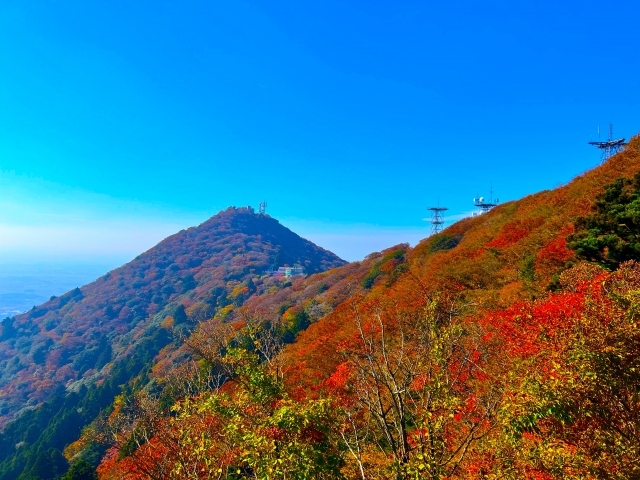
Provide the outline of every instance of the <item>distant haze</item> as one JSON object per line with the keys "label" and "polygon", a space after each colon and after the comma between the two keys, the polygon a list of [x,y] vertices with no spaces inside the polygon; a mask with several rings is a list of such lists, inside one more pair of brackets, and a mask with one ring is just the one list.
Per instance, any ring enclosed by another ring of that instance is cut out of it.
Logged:
{"label": "distant haze", "polygon": [[71,290],[89,283],[113,268],[107,265],[48,264],[47,264],[0,264],[0,319],[20,313],[46,301],[53,295],[58,296]]}

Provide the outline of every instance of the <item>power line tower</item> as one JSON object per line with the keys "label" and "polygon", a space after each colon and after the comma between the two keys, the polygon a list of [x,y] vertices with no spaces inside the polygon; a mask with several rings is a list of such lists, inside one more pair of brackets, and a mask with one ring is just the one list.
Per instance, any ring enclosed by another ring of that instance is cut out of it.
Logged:
{"label": "power line tower", "polygon": [[[625,138],[613,139],[613,124],[609,124],[609,132],[607,141],[587,142],[595,147],[602,150],[601,158],[601,162],[604,162],[619,151],[625,144]],[[600,130],[598,126],[598,135],[600,138]]]}
{"label": "power line tower", "polygon": [[266,213],[267,202],[265,201],[263,201],[259,203],[259,209],[258,214],[261,215],[265,215]]}
{"label": "power line tower", "polygon": [[444,221],[444,214],[443,212],[448,210],[448,208],[437,206],[439,207],[431,207],[426,209],[432,212],[431,222],[431,234],[434,235],[439,233],[443,229]]}

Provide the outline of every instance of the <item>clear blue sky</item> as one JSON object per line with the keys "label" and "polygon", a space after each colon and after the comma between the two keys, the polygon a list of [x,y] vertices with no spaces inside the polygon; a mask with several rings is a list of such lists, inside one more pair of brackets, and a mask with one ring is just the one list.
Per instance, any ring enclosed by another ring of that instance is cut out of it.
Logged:
{"label": "clear blue sky", "polygon": [[611,121],[620,137],[639,132],[640,41],[637,31],[640,5],[637,1],[435,2],[401,1],[179,1],[1,1],[0,6],[0,262],[63,260],[116,263],[129,259],[180,228],[199,223],[229,205],[254,205],[266,198],[269,213],[294,230],[350,260],[400,241],[415,242],[429,234],[426,207],[438,203],[449,207],[452,219],[469,213],[475,193],[487,195],[491,183],[496,196],[505,201],[554,186],[599,163],[599,153],[585,144]]}

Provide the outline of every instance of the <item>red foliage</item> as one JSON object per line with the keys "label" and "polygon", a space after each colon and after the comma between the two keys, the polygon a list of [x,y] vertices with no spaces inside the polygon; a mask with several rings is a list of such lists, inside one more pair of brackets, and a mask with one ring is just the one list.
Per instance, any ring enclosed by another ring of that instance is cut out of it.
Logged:
{"label": "red foliage", "polygon": [[498,248],[502,248],[510,246],[516,243],[529,235],[532,231],[543,223],[544,219],[543,217],[536,217],[534,218],[526,218],[522,220],[518,219],[510,222],[503,227],[499,235],[492,241],[486,244],[487,247]]}
{"label": "red foliage", "polygon": [[599,284],[582,285],[578,291],[553,294],[546,298],[537,302],[522,302],[502,311],[493,313],[484,319],[498,329],[512,353],[522,356],[538,354],[541,348],[548,348],[539,341],[541,336],[553,338],[560,334],[565,329],[570,328],[572,321],[576,319],[584,309],[585,294],[590,290],[599,288]]}
{"label": "red foliage", "polygon": [[573,252],[566,247],[566,239],[561,237],[554,239],[539,251],[536,257],[536,266],[539,268],[550,267],[562,267],[568,260],[574,256]]}

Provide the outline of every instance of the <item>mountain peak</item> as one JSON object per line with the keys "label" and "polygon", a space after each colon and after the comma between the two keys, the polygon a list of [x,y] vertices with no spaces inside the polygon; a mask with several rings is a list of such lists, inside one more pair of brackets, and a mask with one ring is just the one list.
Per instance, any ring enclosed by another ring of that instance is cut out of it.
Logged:
{"label": "mountain peak", "polygon": [[[257,294],[279,288],[279,280],[262,275],[272,267],[301,265],[307,275],[346,264],[344,260],[297,235],[270,216],[257,214],[251,207],[228,207],[200,225],[176,233],[127,264],[110,272],[88,285],[46,302],[0,327],[0,360],[14,358],[0,372],[0,427],[21,408],[34,406],[45,400],[56,388],[63,386],[70,390],[99,381],[107,373],[106,366],[119,358],[130,355],[135,344],[149,332],[157,332],[157,327],[181,305],[188,309],[197,304],[203,315],[213,315],[217,310],[241,302],[236,291],[247,283]],[[161,348],[176,340],[168,335],[154,345]],[[177,325],[176,339],[184,326]]]}

